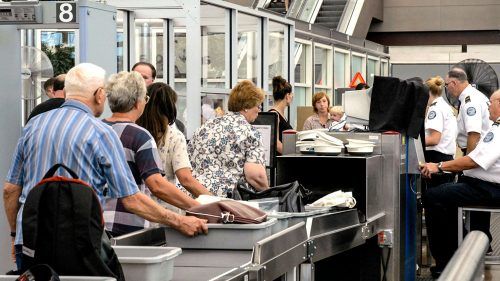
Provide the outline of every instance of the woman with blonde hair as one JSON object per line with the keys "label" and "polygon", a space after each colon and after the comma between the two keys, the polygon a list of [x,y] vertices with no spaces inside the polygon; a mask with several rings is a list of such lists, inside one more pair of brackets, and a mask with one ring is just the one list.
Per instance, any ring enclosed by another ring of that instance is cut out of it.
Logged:
{"label": "woman with blonde hair", "polygon": [[257,117],[264,99],[264,95],[261,89],[257,88],[251,81],[245,80],[235,85],[231,91],[228,102],[228,112],[222,116],[210,120],[203,124],[194,134],[188,145],[188,151],[193,169],[193,176],[215,195],[222,197],[227,197],[237,185],[238,181],[246,182],[257,190],[263,190],[268,188],[268,182],[265,168],[264,149],[259,132],[254,129],[251,124]]}
{"label": "woman with blonde hair", "polygon": [[[447,104],[441,95],[445,84],[444,80],[439,76],[427,79],[426,84],[429,88],[429,97],[427,115],[425,121],[425,142],[426,146],[425,157],[427,162],[432,162],[437,163],[453,159],[456,151],[457,125],[457,121],[453,113],[451,106]],[[428,186],[436,186],[443,183],[452,181],[452,173],[444,176],[433,176],[432,180],[428,182]]]}

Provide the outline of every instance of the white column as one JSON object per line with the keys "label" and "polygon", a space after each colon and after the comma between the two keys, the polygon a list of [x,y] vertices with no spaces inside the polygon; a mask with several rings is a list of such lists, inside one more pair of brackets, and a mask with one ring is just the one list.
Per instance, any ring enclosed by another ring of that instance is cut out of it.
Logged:
{"label": "white column", "polygon": [[192,136],[194,132],[201,124],[201,69],[200,65],[201,61],[200,57],[201,53],[201,40],[200,17],[200,0],[184,0],[182,4],[186,17],[186,75],[186,98],[187,122],[186,126],[188,140]]}
{"label": "white column", "polygon": [[[21,46],[20,33],[16,26],[10,25],[0,26],[0,37],[9,40],[0,40],[0,57],[3,67],[0,67],[0,85],[2,85],[2,91],[0,91],[0,131],[3,132],[0,142],[0,174],[3,178],[7,173],[11,163],[12,155],[21,132],[22,125],[21,122],[21,93],[22,89],[21,72]],[[0,200],[0,209],[2,213],[0,217],[0,248],[0,272],[6,272],[14,268],[10,255],[11,243],[11,239],[9,235],[10,229],[9,225],[4,214],[3,200]]]}

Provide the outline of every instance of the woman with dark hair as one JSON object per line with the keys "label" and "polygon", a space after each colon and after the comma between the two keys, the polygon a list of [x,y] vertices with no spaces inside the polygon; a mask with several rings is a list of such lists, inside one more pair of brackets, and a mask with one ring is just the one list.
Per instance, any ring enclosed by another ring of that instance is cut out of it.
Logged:
{"label": "woman with dark hair", "polygon": [[282,152],[282,135],[285,130],[293,129],[288,120],[284,117],[285,113],[285,109],[290,105],[293,99],[292,87],[285,79],[280,76],[277,76],[272,79],[274,104],[273,108],[268,111],[271,112],[276,112],[279,116],[279,127],[277,146],[277,151],[280,155]]}
{"label": "woman with dark hair", "polygon": [[177,95],[173,89],[165,83],[158,82],[150,85],[147,94],[151,99],[146,105],[143,115],[137,120],[137,124],[148,130],[156,141],[166,177],[169,182],[176,184],[175,180],[176,176],[180,184],[196,197],[202,194],[210,194],[210,192],[199,182],[192,176],[192,170],[186,148],[186,141],[184,135],[177,129],[171,126],[175,122],[177,111],[175,106]]}

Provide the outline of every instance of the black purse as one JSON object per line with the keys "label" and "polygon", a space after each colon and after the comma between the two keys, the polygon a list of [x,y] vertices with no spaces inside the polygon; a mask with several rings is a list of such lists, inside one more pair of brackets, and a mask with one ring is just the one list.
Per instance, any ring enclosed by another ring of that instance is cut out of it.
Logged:
{"label": "black purse", "polygon": [[268,198],[275,197],[279,198],[279,212],[305,212],[304,206],[312,192],[304,187],[296,181],[294,182],[272,187],[266,190],[257,192],[250,188],[247,183],[239,182],[235,191],[233,189],[233,199],[238,200],[244,200],[246,201],[256,199]]}

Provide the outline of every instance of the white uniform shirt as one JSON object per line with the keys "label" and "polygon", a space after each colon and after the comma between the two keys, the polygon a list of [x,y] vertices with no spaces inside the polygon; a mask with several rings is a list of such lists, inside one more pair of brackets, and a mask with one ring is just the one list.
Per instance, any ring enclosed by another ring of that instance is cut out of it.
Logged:
{"label": "white uniform shirt", "polygon": [[491,127],[491,128],[480,141],[475,149],[467,155],[472,159],[472,160],[480,166],[480,167],[464,171],[464,175],[486,181],[496,183],[500,183],[500,117]]}
{"label": "white uniform shirt", "polygon": [[449,155],[454,155],[456,151],[457,125],[457,121],[450,106],[446,103],[442,97],[438,97],[429,108],[425,122],[426,134],[430,134],[430,129],[434,130],[441,133],[441,137],[439,143],[433,146],[427,146],[425,150],[433,150]]}
{"label": "white uniform shirt", "polygon": [[480,133],[482,138],[490,127],[492,122],[489,119],[489,113],[487,103],[489,101],[487,97],[479,91],[470,85],[468,85],[459,96],[459,99],[461,103],[457,120],[458,124],[458,130],[457,143],[460,148],[467,148],[467,137],[469,132],[473,132]]}

